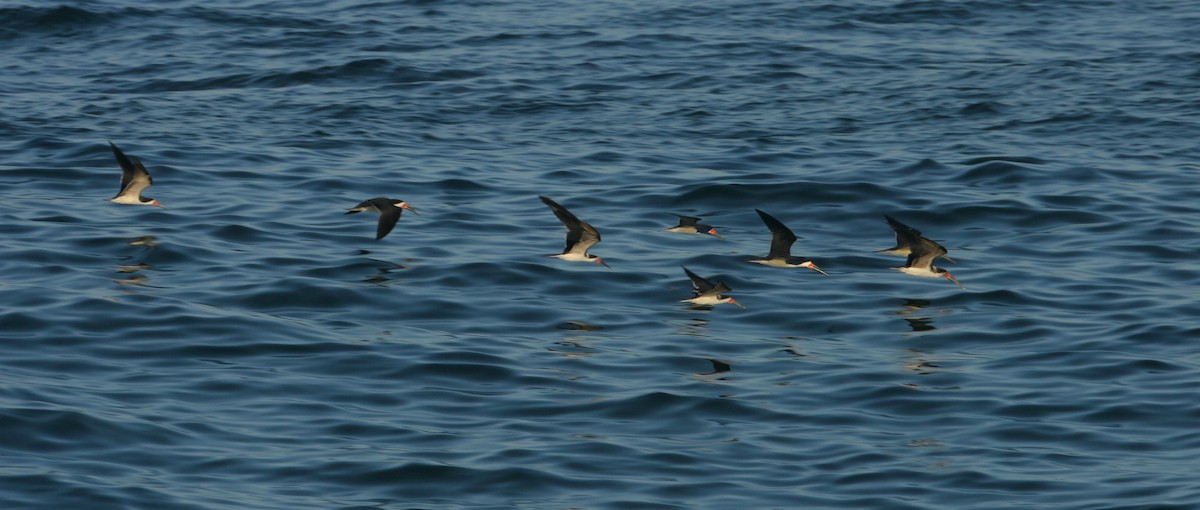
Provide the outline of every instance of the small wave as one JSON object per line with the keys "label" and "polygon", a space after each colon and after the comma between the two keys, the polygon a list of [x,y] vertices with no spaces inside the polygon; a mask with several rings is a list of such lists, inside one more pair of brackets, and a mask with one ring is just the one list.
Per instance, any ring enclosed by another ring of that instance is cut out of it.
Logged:
{"label": "small wave", "polygon": [[881,25],[923,23],[942,25],[950,24],[955,25],[970,25],[984,22],[980,18],[981,10],[957,4],[949,4],[933,1],[910,1],[898,2],[889,8],[855,15],[855,19],[864,22]]}
{"label": "small wave", "polygon": [[328,29],[328,25],[325,19],[311,17],[289,16],[273,12],[268,9],[232,9],[201,6],[191,6],[182,10],[183,15],[190,18],[212,23],[218,26],[249,27],[257,29],[272,28]]}
{"label": "small wave", "polygon": [[1005,160],[991,159],[983,163],[976,165],[955,177],[956,181],[971,183],[975,185],[988,184],[997,184],[1010,185],[1022,183],[1037,178],[1042,175],[1043,171]]}
{"label": "small wave", "polygon": [[958,114],[966,116],[981,116],[994,115],[1002,113],[1006,106],[1001,103],[995,102],[979,102],[966,105],[959,109]]}
{"label": "small wave", "polygon": [[[449,494],[458,493],[461,501],[494,502],[497,496],[524,499],[524,495],[535,493],[542,497],[558,492],[576,491],[586,488],[590,490],[616,483],[599,480],[580,480],[528,467],[505,467],[499,468],[455,466],[451,463],[434,463],[414,461],[397,466],[386,466],[378,462],[335,462],[315,467],[328,474],[326,480],[336,488],[351,486],[364,488],[374,498],[410,500],[414,498],[436,498],[440,501]],[[311,467],[291,473],[280,471],[271,476],[288,478],[293,475],[299,479],[308,480]]]}
{"label": "small wave", "polygon": [[338,65],[323,66],[310,69],[295,71],[260,73],[237,73],[191,80],[156,79],[121,87],[123,92],[147,93],[250,88],[284,88],[304,85],[371,84],[408,84],[466,80],[482,76],[480,72],[458,69],[448,69],[429,71],[395,65],[386,59],[361,59]]}
{"label": "small wave", "polygon": [[21,33],[36,32],[58,32],[90,28],[107,24],[115,15],[88,10],[83,8],[64,5],[53,7],[18,7],[0,8],[0,39],[9,39],[19,37]]}
{"label": "small wave", "polygon": [[[126,444],[138,444],[164,446],[175,444],[186,435],[146,422],[106,418],[73,410],[64,410],[8,407],[0,410],[0,424],[0,446],[7,451],[38,451],[42,452],[88,450],[94,451],[107,449],[121,451]],[[38,431],[36,435],[14,431]]]}
{"label": "small wave", "polygon": [[1036,165],[1049,163],[1045,159],[1029,156],[1002,156],[986,156],[973,158],[961,161],[959,164],[974,166],[992,162],[1004,162]]}

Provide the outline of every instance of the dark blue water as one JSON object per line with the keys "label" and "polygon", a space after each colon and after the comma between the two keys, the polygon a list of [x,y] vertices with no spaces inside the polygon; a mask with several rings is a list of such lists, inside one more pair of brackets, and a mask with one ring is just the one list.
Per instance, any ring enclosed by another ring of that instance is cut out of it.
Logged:
{"label": "dark blue water", "polygon": [[[525,508],[1200,509],[1200,262],[1200,3],[1167,1],[932,1],[744,2],[408,1],[112,2],[0,1],[0,508],[175,509]],[[892,271],[904,260],[872,252],[893,245],[883,214],[894,215],[945,245],[957,264],[944,263],[967,288]],[[544,257],[562,250],[564,230],[536,195],[549,195],[601,230],[603,242],[593,248],[613,269]],[[164,209],[110,204],[120,176],[107,140],[147,163]],[[752,209],[768,211],[797,232],[796,253],[812,258],[831,275],[745,263],[766,253],[770,236]],[[688,309],[690,286],[679,265],[727,283],[746,308]],[[374,218],[343,210],[375,195],[402,198],[415,207],[383,241],[374,241]],[[665,233],[675,213],[701,216],[726,238]]]}

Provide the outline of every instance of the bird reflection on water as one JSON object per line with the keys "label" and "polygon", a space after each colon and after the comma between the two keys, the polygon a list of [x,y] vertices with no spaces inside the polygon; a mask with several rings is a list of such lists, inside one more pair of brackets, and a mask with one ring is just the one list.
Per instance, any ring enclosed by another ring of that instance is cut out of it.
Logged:
{"label": "bird reflection on water", "polygon": [[703,373],[697,373],[694,375],[703,376],[712,376],[730,372],[732,369],[730,364],[714,359],[707,359],[711,363],[713,368],[712,371]]}
{"label": "bird reflection on water", "polygon": [[[923,299],[906,298],[901,310],[897,311],[896,314],[904,316],[915,314],[922,311],[931,304],[931,301]],[[903,317],[908,324],[913,332],[920,332],[931,331],[937,329],[932,323],[933,321],[932,317],[924,316],[915,316],[911,317]]]}
{"label": "bird reflection on water", "polygon": [[372,259],[370,259],[385,265],[377,268],[377,273],[364,279],[364,282],[375,285],[384,286],[396,279],[389,275],[394,271],[405,269],[407,267],[399,264]]}
{"label": "bird reflection on water", "polygon": [[909,357],[903,364],[904,369],[922,375],[927,375],[937,373],[940,367],[933,361],[929,361],[927,352],[917,349],[907,349],[906,352]]}
{"label": "bird reflection on water", "polygon": [[121,265],[117,266],[118,272],[123,273],[134,273],[138,271],[146,269],[150,269],[152,266],[143,262],[144,263],[140,263],[131,265]]}
{"label": "bird reflection on water", "polygon": [[156,248],[158,244],[156,237],[151,235],[146,235],[144,236],[140,236],[129,242],[128,244],[132,246],[142,246],[148,248]]}
{"label": "bird reflection on water", "polygon": [[145,275],[135,273],[126,278],[112,278],[113,281],[119,285],[128,286],[147,286],[145,282],[150,278]]}
{"label": "bird reflection on water", "polygon": [[[124,278],[111,278],[115,283],[125,286],[144,286],[149,277],[139,272],[152,269],[152,265],[145,261],[150,255],[148,250],[155,250],[159,245],[154,235],[145,235],[134,238],[126,244],[133,246],[139,246],[147,249],[142,251],[143,255],[138,257],[132,256],[122,256],[116,267],[118,273],[130,275]],[[130,259],[140,259],[135,262],[131,262]]]}
{"label": "bird reflection on water", "polygon": [[[702,318],[688,318],[680,323],[676,333],[683,335],[693,337],[706,338],[712,337],[709,331],[709,320]],[[696,307],[692,306],[690,310],[707,312],[711,311],[711,307]]]}
{"label": "bird reflection on water", "polygon": [[909,325],[913,332],[923,332],[938,329],[932,325],[932,318],[924,317],[920,317],[918,318],[906,318],[904,319]]}
{"label": "bird reflection on water", "polygon": [[560,329],[565,330],[571,333],[563,336],[553,347],[547,349],[565,357],[587,357],[600,352],[588,344],[597,338],[580,333],[604,330],[603,326],[597,325],[575,320],[571,320],[556,326]]}
{"label": "bird reflection on water", "polygon": [[565,336],[559,341],[554,343],[554,346],[547,348],[547,350],[568,358],[577,358],[588,357],[597,354],[599,351],[586,343],[595,338],[584,336]]}
{"label": "bird reflection on water", "polygon": [[794,358],[801,358],[810,356],[799,344],[801,341],[806,342],[810,340],[810,338],[790,336],[781,337],[788,344],[780,350],[783,352]]}

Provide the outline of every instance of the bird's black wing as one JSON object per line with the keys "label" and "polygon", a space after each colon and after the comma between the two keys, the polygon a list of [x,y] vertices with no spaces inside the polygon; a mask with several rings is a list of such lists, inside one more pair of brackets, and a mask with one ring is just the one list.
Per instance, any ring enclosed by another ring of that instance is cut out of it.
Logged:
{"label": "bird's black wing", "polygon": [[395,206],[390,202],[376,204],[380,211],[380,215],[377,226],[377,235],[376,240],[380,240],[391,232],[401,217],[403,209]]}
{"label": "bird's black wing", "polygon": [[705,294],[712,290],[714,286],[711,282],[697,275],[685,267],[683,269],[691,281],[695,295],[698,296]]}
{"label": "bird's black wing", "polygon": [[790,249],[797,238],[791,230],[777,219],[759,209],[755,209],[764,223],[772,233],[772,241],[768,258],[781,258],[785,259],[790,257]]}

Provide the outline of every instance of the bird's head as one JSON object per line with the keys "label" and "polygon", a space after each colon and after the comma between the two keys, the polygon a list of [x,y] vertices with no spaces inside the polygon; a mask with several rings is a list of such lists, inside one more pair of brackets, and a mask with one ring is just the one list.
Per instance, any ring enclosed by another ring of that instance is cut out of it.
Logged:
{"label": "bird's head", "polygon": [[394,203],[393,205],[402,209],[408,210],[414,214],[419,215],[419,213],[412,208],[407,202],[401,200]]}
{"label": "bird's head", "polygon": [[806,267],[826,276],[830,276],[826,272],[821,269],[810,260],[802,263],[800,267]]}
{"label": "bird's head", "polygon": [[941,273],[941,275],[961,288],[965,290],[965,286],[962,285],[956,278],[952,276],[950,272],[946,270],[941,268],[937,268],[937,271]]}

